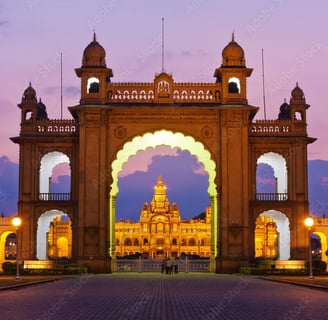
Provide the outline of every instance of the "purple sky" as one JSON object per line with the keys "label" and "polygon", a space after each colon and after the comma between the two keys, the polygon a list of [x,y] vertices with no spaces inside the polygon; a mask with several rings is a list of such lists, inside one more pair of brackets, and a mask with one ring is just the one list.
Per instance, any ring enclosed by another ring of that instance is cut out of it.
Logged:
{"label": "purple sky", "polygon": [[[25,89],[30,81],[45,104],[50,118],[60,118],[60,54],[63,53],[64,118],[71,118],[66,106],[78,104],[80,80],[75,75],[74,68],[80,67],[84,49],[92,39],[93,30],[97,31],[97,39],[106,50],[107,66],[113,69],[114,76],[113,81],[152,81],[156,72],[161,72],[161,39],[162,17],[165,17],[165,68],[177,82],[212,82],[215,68],[220,67],[222,50],[231,39],[231,33],[235,31],[235,40],[244,48],[247,67],[255,68],[248,82],[248,102],[261,108],[256,118],[264,119],[263,105],[261,52],[264,48],[267,119],[277,118],[279,107],[285,98],[289,101],[291,91],[297,81],[304,92],[307,101],[311,106],[307,113],[309,135],[319,140],[309,147],[309,159],[328,160],[327,109],[326,101],[328,68],[328,48],[327,23],[328,2],[324,0],[306,1],[277,0],[227,1],[202,0],[162,1],[111,0],[97,1],[60,0],[55,1],[28,0],[0,1],[0,19],[1,63],[0,82],[2,88],[0,98],[0,156],[7,155],[11,161],[18,161],[18,147],[8,139],[19,133],[20,111],[17,106]],[[127,166],[130,173],[134,170],[145,170],[145,156],[151,162],[151,154],[138,157],[143,159]]]}
{"label": "purple sky", "polygon": [[[179,1],[120,1],[116,0],[98,1],[59,0],[54,3],[38,0],[0,1],[0,21],[1,59],[0,134],[1,148],[0,155],[7,155],[13,161],[18,161],[18,149],[8,138],[19,133],[20,112],[16,106],[30,81],[46,105],[50,118],[60,118],[60,52],[63,56],[64,96],[64,118],[71,117],[65,107],[77,104],[79,100],[79,79],[75,76],[74,68],[80,67],[83,50],[92,39],[93,28],[96,30],[98,40],[107,51],[107,66],[113,69],[114,75],[113,81],[152,81],[155,73],[161,70],[161,18],[165,17],[165,70],[173,74],[174,81],[214,81],[213,72],[221,63],[221,51],[230,40],[233,30],[237,42],[244,48],[247,66],[255,69],[248,83],[248,98],[250,104],[263,107],[262,90],[261,49],[264,48],[267,118],[275,118],[284,98],[290,99],[290,92],[297,81],[304,92],[307,101],[311,106],[307,114],[309,135],[318,138],[317,142],[309,147],[309,159],[328,159],[328,136],[325,132],[327,120],[326,100],[328,67],[328,48],[327,23],[328,2],[323,0],[298,2],[283,0],[254,0],[246,2],[242,0],[228,1],[195,0]],[[257,118],[264,118],[262,107]]]}

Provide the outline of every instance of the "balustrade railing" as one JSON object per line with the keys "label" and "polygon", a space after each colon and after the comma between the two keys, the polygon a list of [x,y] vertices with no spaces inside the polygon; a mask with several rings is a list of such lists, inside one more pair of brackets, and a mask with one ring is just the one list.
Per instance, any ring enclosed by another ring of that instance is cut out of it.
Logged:
{"label": "balustrade railing", "polygon": [[39,200],[44,201],[67,201],[71,200],[71,194],[69,193],[39,193]]}
{"label": "balustrade railing", "polygon": [[[161,269],[162,259],[144,259],[140,258],[138,259],[117,259],[113,261],[112,270],[115,272],[156,272],[160,273]],[[186,273],[189,272],[214,272],[214,261],[205,259],[177,259],[176,261],[177,267],[178,265],[177,271]]]}
{"label": "balustrade railing", "polygon": [[288,194],[286,193],[257,193],[256,196],[256,200],[261,201],[284,201],[288,200]]}

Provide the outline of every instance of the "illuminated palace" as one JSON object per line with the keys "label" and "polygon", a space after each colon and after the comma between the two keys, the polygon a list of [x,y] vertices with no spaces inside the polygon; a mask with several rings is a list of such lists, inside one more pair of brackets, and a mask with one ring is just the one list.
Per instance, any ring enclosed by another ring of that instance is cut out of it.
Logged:
{"label": "illuminated palace", "polygon": [[143,206],[140,215],[140,221],[137,223],[119,221],[115,226],[116,256],[124,256],[139,253],[146,258],[171,257],[180,257],[184,255],[194,255],[210,258],[211,222],[211,207],[206,209],[205,217],[186,220],[181,219],[178,206],[174,202],[171,206],[166,195],[166,187],[163,183],[162,177],[159,177],[156,185],[154,189],[154,196],[149,206],[146,202]]}
{"label": "illuminated palace", "polygon": [[[247,81],[254,69],[247,67],[244,49],[232,38],[223,48],[210,82],[175,82],[173,75],[163,70],[156,74],[151,82],[113,82],[113,70],[107,66],[106,52],[95,35],[82,52],[82,64],[74,70],[80,81],[81,93],[79,103],[69,107],[70,119],[49,119],[44,100],[40,101],[32,84],[27,87],[18,106],[21,114],[20,133],[10,139],[19,145],[19,190],[18,213],[22,220],[19,240],[22,260],[45,260],[50,255],[66,254],[78,265],[88,265],[90,272],[112,272],[117,253],[123,254],[140,251],[151,256],[162,254],[181,254],[186,251],[200,253],[211,258],[216,272],[236,272],[256,256],[273,257],[282,260],[306,259],[308,250],[308,230],[304,225],[305,218],[309,215],[308,194],[307,146],[316,140],[307,134],[307,113],[309,109],[304,93],[298,84],[290,84],[290,97],[277,110],[275,119],[257,119],[260,108],[249,104],[247,97]],[[163,209],[153,202],[143,209],[139,225],[149,231],[149,236],[131,237],[131,247],[120,245],[130,243],[128,239],[121,238],[120,223],[116,224],[116,200],[119,192],[118,178],[124,164],[138,152],[163,145],[188,151],[202,163],[208,175],[209,221],[211,233],[209,248],[199,232],[189,231],[195,226],[199,227],[208,224],[189,221],[184,229],[185,221],[180,221],[180,238],[161,238],[169,224],[173,233],[179,216],[175,206],[170,207],[170,216],[156,212]],[[67,226],[71,231],[71,239],[53,238],[54,243],[49,244],[48,237],[52,233],[51,224],[58,219],[68,221]],[[69,190],[56,190],[50,186],[58,166],[65,165],[70,179]],[[260,173],[267,169],[274,184],[264,185]],[[190,233],[185,239],[190,249],[183,251],[183,232]],[[321,242],[327,249],[327,238],[322,236]],[[61,250],[55,249],[59,242]]]}

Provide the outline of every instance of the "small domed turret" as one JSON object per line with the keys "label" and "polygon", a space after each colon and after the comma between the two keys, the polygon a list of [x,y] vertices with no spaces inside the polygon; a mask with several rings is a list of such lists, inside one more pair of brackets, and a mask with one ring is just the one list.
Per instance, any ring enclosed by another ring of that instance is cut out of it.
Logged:
{"label": "small domed turret", "polygon": [[296,83],[296,87],[292,90],[291,94],[292,98],[298,99],[303,98],[304,98],[304,94],[302,89],[298,86],[298,83]]}
{"label": "small domed turret", "polygon": [[294,89],[292,90],[291,95],[290,104],[305,104],[305,99],[303,91],[298,85],[298,83],[296,83],[296,85]]}
{"label": "small domed turret", "polygon": [[38,106],[37,115],[37,120],[48,120],[48,117],[45,104],[41,101],[41,97],[39,101],[39,102],[37,106]]}
{"label": "small domed turret", "polygon": [[278,116],[278,120],[290,120],[291,118],[290,108],[289,105],[286,101],[286,99],[285,99],[283,104],[280,107],[280,111]]}
{"label": "small domed turret", "polygon": [[36,92],[34,88],[32,87],[31,82],[30,82],[28,87],[25,90],[23,94],[22,100],[22,104],[23,102],[28,103],[33,103],[37,102],[36,97]]}
{"label": "small domed turret", "polygon": [[106,61],[105,59],[106,53],[104,49],[96,40],[96,34],[94,33],[93,41],[85,48],[83,55],[82,66],[87,67],[89,66],[94,67],[106,67]]}
{"label": "small domed turret", "polygon": [[244,50],[242,48],[234,39],[234,34],[233,32],[231,42],[223,49],[222,54],[222,66],[245,66]]}

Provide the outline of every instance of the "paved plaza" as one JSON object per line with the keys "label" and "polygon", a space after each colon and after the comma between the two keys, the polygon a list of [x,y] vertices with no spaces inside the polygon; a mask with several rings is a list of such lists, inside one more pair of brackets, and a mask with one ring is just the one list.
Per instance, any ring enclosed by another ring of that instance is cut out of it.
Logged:
{"label": "paved plaza", "polygon": [[[11,286],[10,280],[4,286],[8,289],[0,291],[1,315],[1,320],[48,320],[52,319],[69,320],[79,319],[124,320],[132,319],[153,320],[186,320],[239,319],[243,320],[272,319],[286,320],[291,319],[326,319],[328,315],[327,301],[328,297],[328,290],[295,285],[283,282],[269,281],[258,277],[237,275],[199,274],[195,273],[172,275],[149,273],[124,273],[118,274],[87,275],[54,279],[50,282],[39,282],[19,288]],[[23,278],[21,284],[29,284]]]}

